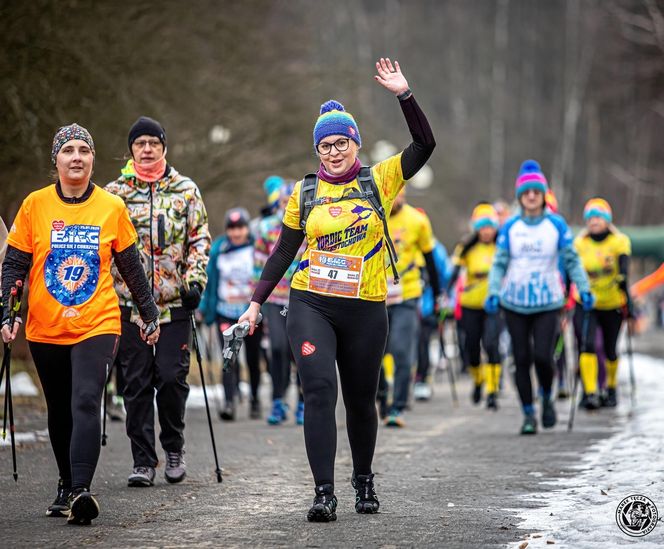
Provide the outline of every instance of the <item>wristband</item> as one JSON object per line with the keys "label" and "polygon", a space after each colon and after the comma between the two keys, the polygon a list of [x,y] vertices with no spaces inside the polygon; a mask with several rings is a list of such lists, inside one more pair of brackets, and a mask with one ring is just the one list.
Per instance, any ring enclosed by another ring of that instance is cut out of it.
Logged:
{"label": "wristband", "polygon": [[405,91],[397,95],[397,97],[399,101],[403,101],[409,98],[412,94],[412,92],[410,88],[407,88]]}

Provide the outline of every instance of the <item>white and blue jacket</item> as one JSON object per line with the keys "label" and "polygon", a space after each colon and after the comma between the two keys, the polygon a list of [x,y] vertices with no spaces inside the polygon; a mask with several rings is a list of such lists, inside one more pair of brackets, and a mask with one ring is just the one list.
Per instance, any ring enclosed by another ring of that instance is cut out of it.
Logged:
{"label": "white and blue jacket", "polygon": [[500,230],[497,241],[497,248],[489,278],[489,296],[499,295],[502,308],[519,313],[528,314],[558,309],[565,304],[565,290],[559,267],[563,266],[571,281],[575,283],[580,293],[590,290],[588,279],[573,245],[573,236],[565,220],[561,216],[548,212],[536,218],[526,217],[520,214],[509,219]]}

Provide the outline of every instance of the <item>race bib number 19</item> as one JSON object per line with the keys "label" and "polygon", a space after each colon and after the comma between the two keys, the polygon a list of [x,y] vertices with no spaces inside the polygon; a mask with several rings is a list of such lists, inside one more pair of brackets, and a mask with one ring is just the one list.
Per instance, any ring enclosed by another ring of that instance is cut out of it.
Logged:
{"label": "race bib number 19", "polygon": [[318,293],[334,296],[355,298],[359,297],[361,279],[363,263],[363,258],[358,256],[352,256],[311,250],[309,261],[309,290]]}

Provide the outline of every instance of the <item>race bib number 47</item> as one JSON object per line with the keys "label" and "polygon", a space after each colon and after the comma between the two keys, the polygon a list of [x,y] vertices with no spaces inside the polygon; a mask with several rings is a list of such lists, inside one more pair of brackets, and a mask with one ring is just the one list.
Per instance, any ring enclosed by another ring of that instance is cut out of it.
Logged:
{"label": "race bib number 47", "polygon": [[334,296],[355,298],[359,297],[361,279],[363,263],[363,257],[353,256],[311,250],[309,261],[309,290],[318,293]]}

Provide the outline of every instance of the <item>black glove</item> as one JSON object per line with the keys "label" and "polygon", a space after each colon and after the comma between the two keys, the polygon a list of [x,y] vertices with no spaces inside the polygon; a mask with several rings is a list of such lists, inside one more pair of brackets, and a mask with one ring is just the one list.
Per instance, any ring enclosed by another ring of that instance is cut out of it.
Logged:
{"label": "black glove", "polygon": [[159,326],[160,322],[158,316],[157,318],[149,322],[144,322],[144,324],[143,328],[141,328],[143,335],[146,337],[152,334],[156,331]]}
{"label": "black glove", "polygon": [[189,290],[185,290],[184,286],[180,288],[180,295],[182,302],[183,306],[186,310],[191,312],[196,310],[201,302],[202,292],[202,287],[196,282],[192,282],[190,285]]}

